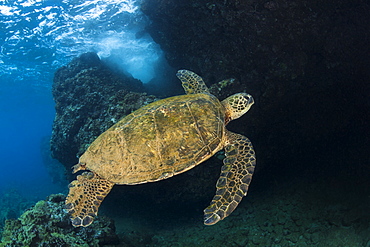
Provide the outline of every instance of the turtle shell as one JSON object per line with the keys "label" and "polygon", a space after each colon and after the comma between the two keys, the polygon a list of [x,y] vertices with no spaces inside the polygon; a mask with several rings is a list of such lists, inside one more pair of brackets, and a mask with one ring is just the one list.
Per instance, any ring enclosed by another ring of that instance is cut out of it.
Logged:
{"label": "turtle shell", "polygon": [[172,97],[157,101],[141,108],[123,118],[97,138],[80,158],[80,164],[86,165],[86,169],[91,170],[107,180],[117,184],[136,184],[161,180],[186,171],[204,161],[223,148],[225,129],[224,119],[225,115],[225,109],[217,98],[209,94],[202,93],[200,94],[191,94]]}

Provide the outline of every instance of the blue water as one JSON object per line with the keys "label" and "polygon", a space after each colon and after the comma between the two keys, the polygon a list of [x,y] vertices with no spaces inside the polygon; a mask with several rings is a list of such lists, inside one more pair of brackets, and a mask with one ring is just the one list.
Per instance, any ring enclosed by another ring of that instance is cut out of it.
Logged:
{"label": "blue water", "polygon": [[0,91],[0,156],[1,160],[0,185],[0,192],[16,189],[24,196],[34,199],[44,199],[47,194],[61,192],[67,188],[54,184],[43,162],[40,147],[42,139],[51,135],[53,118],[55,113],[51,91],[53,75],[58,68],[66,64],[73,58],[85,52],[94,51],[102,58],[109,59],[118,65],[126,72],[146,83],[154,77],[154,69],[162,59],[163,54],[159,47],[143,30],[148,21],[144,15],[140,12],[136,1],[110,0],[103,1],[97,0],[70,0],[12,0],[0,2],[0,74],[1,78]]}

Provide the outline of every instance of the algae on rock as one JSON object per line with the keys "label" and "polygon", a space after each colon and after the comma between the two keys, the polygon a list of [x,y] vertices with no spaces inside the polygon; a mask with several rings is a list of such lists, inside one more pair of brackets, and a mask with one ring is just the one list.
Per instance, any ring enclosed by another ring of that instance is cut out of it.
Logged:
{"label": "algae on rock", "polygon": [[75,228],[70,224],[69,215],[63,210],[65,197],[63,194],[54,194],[49,196],[46,200],[39,201],[31,208],[25,212],[17,219],[10,219],[6,220],[1,242],[0,247],[11,246],[60,246],[76,246],[87,247],[92,246],[117,245],[119,241],[115,231],[114,222],[106,217],[97,217],[96,221],[88,228]]}

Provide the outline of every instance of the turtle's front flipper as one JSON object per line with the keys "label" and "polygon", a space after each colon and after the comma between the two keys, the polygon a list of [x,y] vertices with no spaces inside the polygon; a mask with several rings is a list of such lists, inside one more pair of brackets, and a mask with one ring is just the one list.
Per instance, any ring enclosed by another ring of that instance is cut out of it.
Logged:
{"label": "turtle's front flipper", "polygon": [[65,208],[71,216],[72,225],[75,227],[83,226],[84,227],[88,226],[92,223],[94,218],[97,214],[99,206],[106,196],[110,191],[114,184],[106,180],[91,172],[85,172],[81,175],[77,176],[77,180],[72,181],[69,186],[69,193],[67,197],[66,202]]}
{"label": "turtle's front flipper", "polygon": [[226,158],[224,159],[220,177],[217,182],[216,187],[216,194],[212,200],[211,204],[204,211],[204,225],[212,225],[223,219],[232,213],[242,199],[243,196],[246,196],[248,189],[254,170],[256,162],[255,153],[252,145],[248,138],[242,135],[229,132],[227,132],[227,139],[225,150]]}

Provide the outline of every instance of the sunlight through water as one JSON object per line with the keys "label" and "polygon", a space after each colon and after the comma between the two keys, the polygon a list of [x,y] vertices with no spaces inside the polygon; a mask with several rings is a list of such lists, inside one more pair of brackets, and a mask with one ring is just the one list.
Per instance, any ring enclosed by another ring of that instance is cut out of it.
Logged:
{"label": "sunlight through water", "polygon": [[123,69],[145,82],[151,79],[152,75],[142,74],[138,71],[146,71],[150,74],[155,73],[150,71],[152,66],[162,54],[158,45],[146,34],[138,40],[135,35],[139,32],[143,32],[147,19],[139,10],[137,1],[108,0],[104,1],[98,0],[85,1],[81,0],[71,1],[15,0],[11,1],[0,1],[0,27],[2,34],[0,38],[1,42],[0,55],[0,74],[10,74],[19,73],[20,77],[18,79],[35,76],[49,81],[55,69],[69,62],[72,58],[89,51],[96,51],[100,57],[105,58],[110,56],[112,51],[122,57],[117,58]]}

